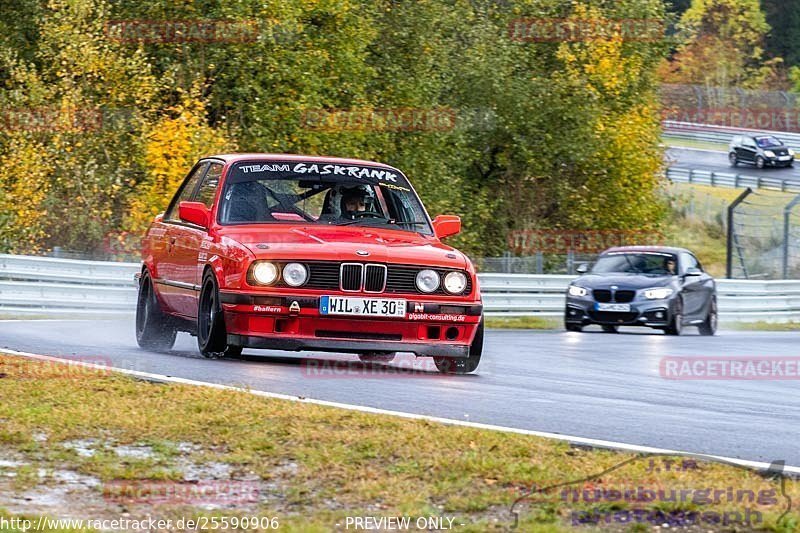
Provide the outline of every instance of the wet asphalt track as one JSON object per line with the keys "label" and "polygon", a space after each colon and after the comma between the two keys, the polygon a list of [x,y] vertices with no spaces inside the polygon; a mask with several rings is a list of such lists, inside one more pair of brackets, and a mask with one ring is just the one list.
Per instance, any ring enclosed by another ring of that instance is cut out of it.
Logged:
{"label": "wet asphalt track", "polygon": [[[196,352],[194,338],[181,333],[172,353],[156,353],[140,350],[135,343],[132,320],[65,321],[0,321],[0,347],[43,354],[108,358],[114,366],[208,382],[248,386],[254,389],[379,408],[691,452],[713,454],[767,462],[784,458],[789,465],[800,465],[800,381],[677,381],[660,378],[659,363],[662,356],[797,356],[800,332],[757,332],[723,331],[715,337],[700,337],[692,327],[683,337],[669,337],[647,330],[629,329],[618,335],[591,331],[576,333],[557,331],[487,330],[484,358],[475,376],[444,376],[436,373],[431,360],[402,355],[391,365],[362,365],[354,356],[316,353],[304,355],[285,352],[246,351],[240,360],[204,360]],[[349,363],[333,367],[336,361]]]}

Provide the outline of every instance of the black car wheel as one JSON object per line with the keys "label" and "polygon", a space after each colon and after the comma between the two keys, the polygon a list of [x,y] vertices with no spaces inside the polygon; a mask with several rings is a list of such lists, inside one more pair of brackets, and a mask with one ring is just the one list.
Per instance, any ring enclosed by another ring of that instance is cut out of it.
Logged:
{"label": "black car wheel", "polygon": [[736,167],[738,164],[738,160],[737,156],[735,152],[730,152],[729,155],[729,161],[731,166]]}
{"label": "black car wheel", "polygon": [[140,279],[136,313],[136,334],[137,344],[143,349],[159,351],[169,351],[174,344],[177,332],[170,319],[162,310],[155,294],[153,284],[148,272],[144,271]]}
{"label": "black car wheel", "polygon": [[666,334],[679,336],[682,332],[683,324],[682,303],[680,299],[677,298],[674,311],[670,323],[664,330]]}
{"label": "black car wheel", "polygon": [[618,326],[614,325],[602,325],[602,328],[603,332],[610,333],[618,333]]}
{"label": "black car wheel", "polygon": [[207,272],[204,277],[199,301],[197,325],[197,335],[198,347],[202,356],[207,358],[214,359],[224,357],[236,357],[240,355],[243,347],[227,345],[227,334],[220,302],[216,279],[211,272]]}
{"label": "black car wheel", "polygon": [[484,322],[482,317],[473,341],[469,349],[469,354],[467,358],[439,357],[434,357],[434,362],[439,372],[450,374],[465,374],[475,371],[479,365],[482,354],[484,335]]}
{"label": "black car wheel", "polygon": [[757,156],[755,162],[757,168],[762,169],[763,169],[765,165],[765,161],[763,157],[759,156]]}
{"label": "black car wheel", "polygon": [[568,331],[577,332],[581,332],[582,330],[582,326],[580,325],[567,323],[566,325],[565,323],[565,329]]}
{"label": "black car wheel", "polygon": [[718,321],[718,315],[716,299],[712,298],[707,316],[704,322],[698,326],[699,334],[707,336],[712,336],[716,333]]}

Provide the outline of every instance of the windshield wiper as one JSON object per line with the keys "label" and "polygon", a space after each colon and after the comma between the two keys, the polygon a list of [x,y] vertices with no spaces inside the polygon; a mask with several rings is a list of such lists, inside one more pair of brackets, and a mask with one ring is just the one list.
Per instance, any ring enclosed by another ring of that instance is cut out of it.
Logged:
{"label": "windshield wiper", "polygon": [[636,268],[632,262],[627,254],[623,254],[623,255],[634,273],[640,273],[640,270]]}

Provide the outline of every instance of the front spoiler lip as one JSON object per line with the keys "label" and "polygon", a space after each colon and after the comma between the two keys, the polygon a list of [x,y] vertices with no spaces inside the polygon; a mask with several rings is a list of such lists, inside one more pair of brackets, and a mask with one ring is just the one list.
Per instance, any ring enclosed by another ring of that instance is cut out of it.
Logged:
{"label": "front spoiler lip", "polygon": [[470,345],[463,345],[424,343],[412,343],[395,341],[335,339],[313,338],[304,338],[270,337],[229,334],[226,339],[228,344],[249,348],[294,351],[312,351],[358,353],[365,353],[378,351],[393,352],[411,352],[418,356],[436,356],[460,358],[465,358],[469,356]]}

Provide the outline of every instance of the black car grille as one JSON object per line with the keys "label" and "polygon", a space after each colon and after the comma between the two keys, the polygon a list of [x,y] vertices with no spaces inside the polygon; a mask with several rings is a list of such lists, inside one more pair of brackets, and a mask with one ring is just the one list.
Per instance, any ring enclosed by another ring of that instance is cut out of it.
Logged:
{"label": "black car grille", "polygon": [[634,300],[635,291],[631,290],[619,290],[613,291],[605,289],[596,289],[592,291],[595,301],[603,303],[611,302],[620,303],[628,303]]}
{"label": "black car grille", "polygon": [[[346,291],[362,291],[376,293],[403,294],[423,294],[416,287],[415,281],[418,272],[429,267],[422,266],[345,263],[323,261],[305,262],[309,270],[309,280],[302,288],[325,290],[337,290],[342,289]],[[462,295],[469,295],[473,291],[471,276],[467,275],[467,287]],[[451,270],[443,269],[433,269],[439,273],[443,284],[444,276]],[[440,283],[439,288],[431,294],[447,294]]]}
{"label": "black car grille", "polygon": [[615,324],[622,323],[627,323],[636,320],[638,313],[634,312],[618,312],[596,311],[590,311],[590,317],[595,321],[601,323]]}

